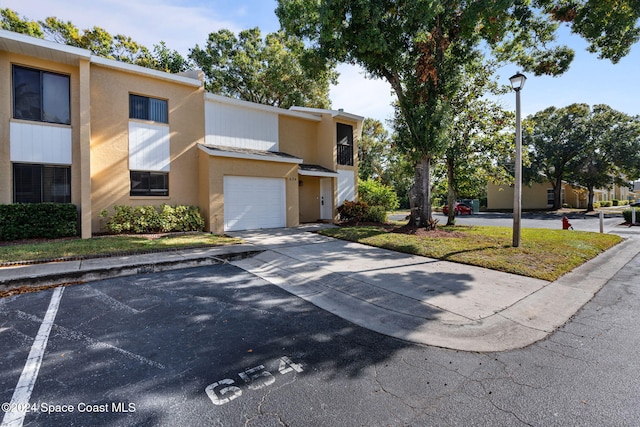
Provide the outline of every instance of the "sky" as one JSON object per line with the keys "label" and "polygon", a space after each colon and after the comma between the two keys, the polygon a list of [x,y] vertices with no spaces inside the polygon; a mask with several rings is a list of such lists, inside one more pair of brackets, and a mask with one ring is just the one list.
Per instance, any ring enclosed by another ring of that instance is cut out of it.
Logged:
{"label": "sky", "polygon": [[[204,45],[209,33],[225,28],[238,32],[244,29],[259,27],[264,35],[278,30],[280,26],[274,12],[276,0],[9,0],[0,0],[0,8],[11,8],[21,16],[34,20],[43,20],[50,15],[71,22],[81,29],[98,26],[113,34],[123,34],[150,48],[162,41],[185,56],[195,44]],[[536,77],[530,74],[520,94],[523,118],[551,106],[562,107],[575,103],[606,104],[629,115],[640,115],[640,85],[637,78],[640,74],[640,43],[636,44],[629,55],[615,65],[586,51],[587,44],[578,36],[570,35],[568,30],[561,29],[560,41],[572,47],[577,53],[569,71],[560,77]],[[341,108],[350,113],[379,120],[384,123],[393,116],[391,87],[383,80],[367,80],[357,66],[341,65],[338,70],[341,74],[338,85],[331,88],[332,109]],[[509,77],[520,70],[515,64],[503,66],[499,73],[499,81],[509,85]],[[504,108],[515,109],[515,95],[511,93],[498,98]]]}

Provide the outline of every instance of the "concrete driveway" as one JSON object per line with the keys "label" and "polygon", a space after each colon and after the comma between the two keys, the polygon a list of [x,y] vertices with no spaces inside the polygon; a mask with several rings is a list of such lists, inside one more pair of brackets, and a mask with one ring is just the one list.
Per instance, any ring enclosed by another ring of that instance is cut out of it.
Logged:
{"label": "concrete driveway", "polygon": [[581,307],[617,272],[640,251],[640,239],[629,239],[554,282],[549,282],[472,266],[405,254],[334,239],[311,233],[317,226],[230,233],[265,251],[256,256],[232,263],[326,310],[363,327],[408,341],[468,351],[498,351],[524,347],[545,337],[567,321]]}

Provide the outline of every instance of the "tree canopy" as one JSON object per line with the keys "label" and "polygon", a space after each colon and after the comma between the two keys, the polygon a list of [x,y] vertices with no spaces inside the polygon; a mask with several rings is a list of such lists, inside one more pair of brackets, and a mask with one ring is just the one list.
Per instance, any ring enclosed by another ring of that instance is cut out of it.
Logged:
{"label": "tree canopy", "polygon": [[307,40],[309,54],[319,66],[326,60],[352,62],[361,65],[371,77],[387,79],[397,96],[399,115],[406,131],[405,148],[420,163],[422,172],[417,174],[416,184],[422,199],[413,215],[421,225],[429,225],[431,218],[430,167],[432,159],[440,157],[449,143],[452,124],[452,99],[462,83],[464,65],[484,55],[481,49],[486,47],[499,62],[514,61],[526,71],[536,74],[558,75],[567,70],[573,58],[572,50],[555,42],[555,35],[560,23],[567,23],[573,30],[589,41],[591,50],[615,62],[629,51],[631,45],[639,39],[638,20],[640,9],[636,0],[616,0],[618,12],[603,13],[611,8],[610,0],[412,0],[396,1],[364,0],[278,0],[277,14],[283,27],[289,33]]}
{"label": "tree canopy", "polygon": [[525,121],[523,140],[527,147],[531,160],[531,170],[551,183],[554,190],[554,209],[561,208],[561,187],[564,180],[585,187],[588,191],[588,210],[593,210],[593,197],[595,188],[609,188],[614,184],[627,185],[628,181],[640,177],[640,117],[633,117],[615,110],[606,105],[597,105],[592,108],[585,104],[574,104],[561,108],[551,107],[528,117]]}
{"label": "tree canopy", "polygon": [[89,29],[81,30],[70,21],[64,21],[54,17],[49,17],[42,21],[33,21],[26,18],[20,18],[15,11],[7,8],[0,10],[0,21],[4,29],[64,44],[89,50],[95,55],[124,62],[173,73],[185,71],[191,68],[191,64],[175,50],[171,50],[162,41],[151,50],[135,41],[130,37],[122,34],[112,35],[104,29],[96,26]]}
{"label": "tree canopy", "polygon": [[[452,206],[461,195],[468,197],[477,197],[485,191],[489,179],[505,179],[505,169],[495,167],[499,160],[513,151],[513,134],[510,128],[514,113],[504,110],[498,102],[488,99],[485,95],[489,93],[497,95],[511,89],[497,85],[493,79],[496,65],[478,61],[468,64],[465,68],[463,82],[451,102],[453,123],[449,133],[450,140],[444,154],[443,164],[447,178],[447,205]],[[447,225],[455,225],[455,210],[449,208]]]}
{"label": "tree canopy", "polygon": [[332,65],[328,65],[312,74],[301,63],[304,46],[300,39],[280,32],[268,34],[263,40],[259,28],[241,31],[237,36],[229,30],[223,29],[209,35],[206,45],[202,48],[197,45],[190,53],[190,58],[205,72],[207,89],[212,92],[249,101],[285,108],[295,105],[300,105],[318,108],[330,108],[329,89],[331,83],[336,83],[337,75]]}

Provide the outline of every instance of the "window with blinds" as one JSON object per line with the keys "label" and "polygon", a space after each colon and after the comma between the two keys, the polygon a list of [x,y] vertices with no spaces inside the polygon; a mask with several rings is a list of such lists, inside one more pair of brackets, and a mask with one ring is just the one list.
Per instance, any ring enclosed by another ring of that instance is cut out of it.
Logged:
{"label": "window with blinds", "polygon": [[154,98],[131,94],[130,95],[130,119],[137,119],[153,121],[164,123],[168,123],[168,105],[167,100],[158,99]]}
{"label": "window with blinds", "polygon": [[131,185],[130,192],[130,196],[168,196],[169,189],[168,188],[168,173],[161,172],[139,171],[130,171],[130,181]]}
{"label": "window with blinds", "polygon": [[58,166],[35,164],[25,164],[17,163],[13,165],[13,177],[14,191],[13,198],[15,203],[43,203],[47,202],[58,203],[71,203],[71,168],[67,166]]}

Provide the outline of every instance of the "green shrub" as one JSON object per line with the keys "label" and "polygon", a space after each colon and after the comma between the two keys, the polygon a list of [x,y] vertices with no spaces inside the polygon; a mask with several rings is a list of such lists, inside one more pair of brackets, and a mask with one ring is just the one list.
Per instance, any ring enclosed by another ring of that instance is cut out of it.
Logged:
{"label": "green shrub", "polygon": [[36,238],[56,238],[78,236],[78,209],[74,204],[52,203],[45,203],[23,204],[0,205],[0,240],[12,240]]}
{"label": "green shrub", "polygon": [[600,207],[612,207],[613,205],[613,201],[601,201],[600,203]]}
{"label": "green shrub", "polygon": [[100,216],[107,219],[105,226],[106,231],[113,234],[128,233],[138,233],[189,231],[202,231],[204,228],[204,221],[197,206],[187,206],[181,205],[171,206],[164,204],[158,207],[150,206],[141,206],[137,207],[127,206],[114,206],[114,213],[110,218],[107,210],[101,212]]}
{"label": "green shrub", "polygon": [[636,215],[636,224],[640,223],[640,208],[630,208],[625,210],[624,209],[623,214],[624,218],[627,223],[631,224],[632,220],[632,209],[635,209]]}
{"label": "green shrub", "polygon": [[345,200],[343,204],[337,208],[341,221],[361,223],[362,222],[386,222],[387,218],[386,209],[384,206],[370,206],[364,202],[353,202]]}
{"label": "green shrub", "polygon": [[385,185],[378,181],[371,179],[360,180],[358,184],[358,192],[360,200],[370,206],[382,206],[387,210],[396,210],[399,206],[398,198],[392,187]]}
{"label": "green shrub", "polygon": [[376,222],[383,223],[387,222],[387,210],[385,206],[370,206],[365,221],[370,222]]}
{"label": "green shrub", "polygon": [[593,208],[596,209],[600,208],[600,202],[593,202]]}
{"label": "green shrub", "polygon": [[612,202],[612,206],[619,206],[619,203],[620,201],[616,199],[614,199],[610,202]]}

